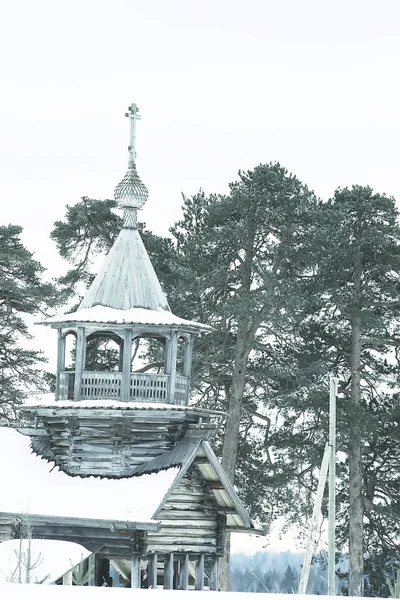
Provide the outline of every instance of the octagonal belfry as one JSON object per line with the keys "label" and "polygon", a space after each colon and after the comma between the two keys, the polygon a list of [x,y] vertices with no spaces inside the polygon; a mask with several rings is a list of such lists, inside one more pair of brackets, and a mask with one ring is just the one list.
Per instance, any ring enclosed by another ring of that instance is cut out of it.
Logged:
{"label": "octagonal belfry", "polygon": [[[207,325],[179,318],[172,313],[137,228],[137,213],[147,200],[147,189],[138,176],[136,166],[135,137],[136,122],[139,117],[137,105],[132,104],[127,114],[131,123],[128,170],[115,192],[115,199],[124,212],[123,226],[107,257],[76,312],[58,315],[43,322],[58,330],[58,354],[55,398],[25,405],[23,410],[24,424],[19,430],[32,438],[32,448],[38,454],[54,462],[67,474],[84,476],[125,477],[134,475],[136,470],[157,457],[200,434],[203,439],[209,439],[222,414],[215,411],[200,410],[189,406],[190,379],[194,336],[211,329]],[[67,367],[68,343],[73,338],[75,345],[75,361]],[[108,362],[101,361],[99,348],[112,347]]]}

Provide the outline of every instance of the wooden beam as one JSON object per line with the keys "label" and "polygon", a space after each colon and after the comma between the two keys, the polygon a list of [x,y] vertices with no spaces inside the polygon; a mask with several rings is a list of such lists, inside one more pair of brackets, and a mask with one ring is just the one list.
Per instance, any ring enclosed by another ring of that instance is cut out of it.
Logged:
{"label": "wooden beam", "polygon": [[173,589],[173,581],[174,559],[174,554],[170,552],[164,562],[164,589]]}
{"label": "wooden beam", "polygon": [[140,558],[138,554],[132,553],[131,556],[130,567],[131,565],[131,588],[140,588],[141,586],[141,579],[140,574],[141,576],[140,563]]}
{"label": "wooden beam", "polygon": [[195,583],[195,589],[198,590],[203,590],[204,588],[204,554],[201,554],[199,558],[196,561]]}

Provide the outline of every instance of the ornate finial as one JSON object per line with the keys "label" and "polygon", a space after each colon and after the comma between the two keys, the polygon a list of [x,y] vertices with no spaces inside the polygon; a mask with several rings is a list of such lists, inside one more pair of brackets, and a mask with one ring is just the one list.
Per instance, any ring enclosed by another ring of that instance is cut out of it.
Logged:
{"label": "ornate finial", "polygon": [[135,150],[136,132],[136,121],[140,119],[139,110],[136,104],[132,103],[129,107],[128,112],[124,115],[130,118],[130,145],[128,148],[129,154],[128,171],[123,179],[116,188],[114,193],[114,197],[119,206],[124,209],[124,221],[123,226],[127,228],[137,228],[137,210],[142,208],[148,197],[148,190],[139,177],[136,170],[136,154]]}

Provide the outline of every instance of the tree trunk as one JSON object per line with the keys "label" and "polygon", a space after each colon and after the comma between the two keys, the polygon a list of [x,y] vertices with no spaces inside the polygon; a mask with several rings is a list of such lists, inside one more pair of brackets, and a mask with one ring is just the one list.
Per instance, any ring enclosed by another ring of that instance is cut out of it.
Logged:
{"label": "tree trunk", "polygon": [[[222,454],[222,466],[232,484],[234,483],[236,463],[237,459],[240,425],[247,370],[247,362],[253,339],[259,326],[261,313],[251,318],[248,303],[251,286],[251,277],[253,249],[255,234],[255,229],[253,229],[248,241],[245,259],[243,263],[241,280],[243,297],[242,312],[239,322],[235,350],[235,354],[231,390],[229,399]],[[219,562],[219,591],[229,591],[230,536],[227,532],[224,544],[224,552]]]}
{"label": "tree trunk", "polygon": [[363,519],[362,478],[361,419],[360,411],[361,399],[361,388],[360,384],[361,370],[361,271],[362,267],[360,251],[358,252],[355,261],[354,298],[352,322],[351,369],[351,397],[349,411],[349,443],[348,447],[349,469],[349,596],[363,596],[364,591],[363,554]]}
{"label": "tree trunk", "polygon": [[[234,483],[236,461],[237,461],[239,431],[246,377],[248,352],[247,349],[247,328],[243,325],[238,335],[232,381],[232,388],[228,406],[222,455],[222,465],[230,481]],[[219,567],[219,585],[220,591],[229,591],[229,570],[230,548],[230,534],[227,532],[224,547],[224,553],[220,560]]]}

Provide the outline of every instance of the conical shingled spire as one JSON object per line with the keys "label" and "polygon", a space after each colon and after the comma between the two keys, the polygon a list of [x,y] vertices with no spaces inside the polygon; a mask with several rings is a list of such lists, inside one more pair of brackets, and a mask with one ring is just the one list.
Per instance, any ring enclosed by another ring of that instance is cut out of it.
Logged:
{"label": "conical shingled spire", "polygon": [[162,289],[147,252],[137,229],[123,228],[119,234],[103,264],[85,296],[79,308],[89,308],[98,305],[124,310],[132,308],[143,308],[153,310],[170,310],[167,299]]}

